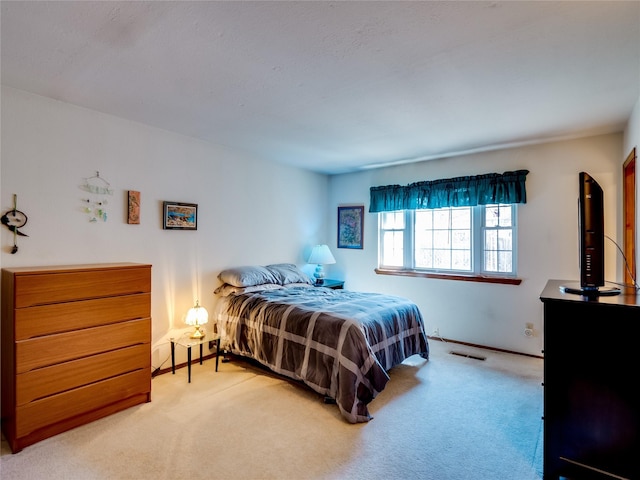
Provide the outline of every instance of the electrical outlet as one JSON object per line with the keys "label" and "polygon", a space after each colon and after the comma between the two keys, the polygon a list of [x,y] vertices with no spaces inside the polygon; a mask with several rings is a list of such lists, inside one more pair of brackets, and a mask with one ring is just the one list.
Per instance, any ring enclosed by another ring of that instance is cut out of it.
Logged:
{"label": "electrical outlet", "polygon": [[530,338],[534,336],[534,327],[533,323],[526,323],[525,325],[524,334],[525,336]]}

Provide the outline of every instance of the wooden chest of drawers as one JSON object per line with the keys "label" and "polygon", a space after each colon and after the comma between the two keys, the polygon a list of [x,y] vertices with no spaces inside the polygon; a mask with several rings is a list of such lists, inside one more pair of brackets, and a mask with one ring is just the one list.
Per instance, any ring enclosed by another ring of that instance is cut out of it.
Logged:
{"label": "wooden chest of drawers", "polygon": [[14,453],[33,443],[132,406],[151,401],[151,265],[129,263],[2,269],[1,370],[2,401],[1,405],[2,429]]}

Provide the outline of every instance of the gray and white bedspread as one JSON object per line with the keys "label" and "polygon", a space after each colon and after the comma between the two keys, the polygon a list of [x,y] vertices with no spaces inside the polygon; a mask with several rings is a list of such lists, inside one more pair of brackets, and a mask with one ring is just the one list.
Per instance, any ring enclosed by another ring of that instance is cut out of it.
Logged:
{"label": "gray and white bedspread", "polygon": [[365,422],[371,419],[367,406],[385,386],[389,379],[388,370],[414,354],[419,354],[428,359],[429,349],[421,312],[413,302],[401,297],[306,286],[229,295],[219,300],[217,315],[225,347],[235,354],[252,358],[277,373],[303,382],[317,392],[334,398],[343,416],[351,423]]}

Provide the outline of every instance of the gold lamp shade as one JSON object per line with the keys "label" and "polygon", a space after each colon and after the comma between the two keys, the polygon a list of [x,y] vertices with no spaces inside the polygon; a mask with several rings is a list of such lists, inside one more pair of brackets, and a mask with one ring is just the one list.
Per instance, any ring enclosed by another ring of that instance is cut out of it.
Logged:
{"label": "gold lamp shade", "polygon": [[195,329],[192,334],[190,338],[195,339],[200,339],[205,336],[205,332],[201,329],[201,325],[208,323],[208,312],[204,307],[200,306],[197,299],[195,306],[190,309],[187,314],[185,322],[189,325],[195,326]]}

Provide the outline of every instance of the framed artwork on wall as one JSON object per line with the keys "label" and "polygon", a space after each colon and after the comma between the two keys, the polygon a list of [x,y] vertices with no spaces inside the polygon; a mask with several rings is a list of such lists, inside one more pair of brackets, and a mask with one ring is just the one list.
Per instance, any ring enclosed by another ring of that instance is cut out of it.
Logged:
{"label": "framed artwork on wall", "polygon": [[136,191],[128,190],[128,215],[127,224],[140,224],[140,192]]}
{"label": "framed artwork on wall", "polygon": [[178,230],[197,230],[197,220],[198,204],[177,202],[163,201],[163,229]]}
{"label": "framed artwork on wall", "polygon": [[337,243],[337,248],[363,249],[363,234],[364,212],[364,206],[343,206],[338,208]]}

